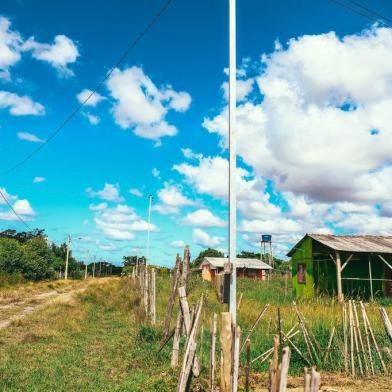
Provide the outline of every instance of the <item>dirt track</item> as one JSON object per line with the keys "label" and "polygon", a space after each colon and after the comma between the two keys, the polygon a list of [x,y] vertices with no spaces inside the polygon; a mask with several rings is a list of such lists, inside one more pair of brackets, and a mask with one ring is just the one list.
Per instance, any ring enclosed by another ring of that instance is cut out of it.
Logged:
{"label": "dirt track", "polygon": [[70,287],[69,291],[61,292],[53,290],[35,294],[23,300],[5,304],[0,306],[0,330],[8,327],[12,323],[21,319],[34,312],[47,306],[55,301],[67,302],[77,293],[83,292],[87,287],[75,288]]}

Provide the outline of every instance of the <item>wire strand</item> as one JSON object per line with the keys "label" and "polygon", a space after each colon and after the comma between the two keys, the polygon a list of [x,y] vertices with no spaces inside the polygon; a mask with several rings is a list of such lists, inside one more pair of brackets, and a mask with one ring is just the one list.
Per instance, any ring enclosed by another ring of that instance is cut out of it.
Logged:
{"label": "wire strand", "polygon": [[19,162],[0,173],[2,175],[8,174],[16,170],[27,162],[53,140],[62,130],[76,115],[85,105],[90,100],[93,95],[97,93],[104,84],[110,77],[116,68],[123,63],[129,54],[157,22],[165,12],[174,0],[167,0],[144,29],[136,38],[130,41],[126,49],[117,61],[110,69],[104,78],[102,78],[91,92],[62,122],[46,140]]}
{"label": "wire strand", "polygon": [[1,188],[0,189],[0,195],[1,197],[5,202],[13,213],[18,219],[21,222],[30,230],[31,230],[30,226],[27,223],[22,217],[22,216],[18,214],[12,205],[3,192]]}

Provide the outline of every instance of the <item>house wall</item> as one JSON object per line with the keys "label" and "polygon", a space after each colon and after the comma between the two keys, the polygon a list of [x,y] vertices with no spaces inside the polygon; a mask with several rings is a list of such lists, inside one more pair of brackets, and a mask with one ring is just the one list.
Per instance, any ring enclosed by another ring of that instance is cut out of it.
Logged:
{"label": "house wall", "polygon": [[[308,237],[300,246],[293,256],[293,285],[296,296],[307,297],[318,294],[335,296],[337,294],[336,275],[336,266],[329,255],[335,256],[335,252],[329,248]],[[341,274],[342,278],[342,290],[345,297],[359,297],[365,299],[370,299],[370,287],[369,274],[368,253],[355,253]],[[376,254],[370,254],[371,260],[372,275],[373,279],[383,279],[388,278],[386,271],[385,265]],[[373,280],[373,293],[375,297],[381,297],[385,296],[388,289],[388,282],[384,282],[379,280]],[[296,275],[297,268],[297,264],[306,261],[307,268],[306,281],[305,285],[298,284]],[[343,265],[351,253],[349,252],[340,252],[341,264]],[[392,264],[392,255],[384,255],[385,259]],[[360,278],[360,280],[343,279],[345,278]],[[314,285],[313,291],[309,284]],[[309,275],[313,275],[308,280]]]}
{"label": "house wall", "polygon": [[[264,270],[248,269],[237,269],[237,277],[253,278],[263,280],[267,279],[266,278],[266,271]],[[216,274],[222,271],[224,269],[220,268],[219,267],[217,272],[215,269],[210,269],[210,265],[206,264],[202,266],[202,271],[201,273],[203,280],[209,281],[213,281],[215,278]]]}
{"label": "house wall", "polygon": [[[307,237],[297,248],[292,256],[292,270],[293,288],[295,296],[300,297],[310,297],[314,296],[314,277],[313,266],[312,243],[312,238]],[[299,269],[299,265],[305,266],[305,283],[300,283],[298,273]]]}

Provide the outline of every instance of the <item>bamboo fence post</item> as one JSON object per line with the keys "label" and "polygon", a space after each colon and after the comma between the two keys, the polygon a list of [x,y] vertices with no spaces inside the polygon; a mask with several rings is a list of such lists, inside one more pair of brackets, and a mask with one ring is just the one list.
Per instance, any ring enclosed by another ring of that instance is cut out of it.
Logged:
{"label": "bamboo fence post", "polygon": [[392,325],[387,313],[384,307],[380,307],[380,311],[381,315],[384,325],[386,332],[390,340],[392,341]]}
{"label": "bamboo fence post", "polygon": [[232,323],[231,314],[228,312],[221,312],[221,334],[220,338],[221,344],[221,369],[220,386],[221,384],[220,392],[231,392],[231,380],[232,358]]}
{"label": "bamboo fence post", "polygon": [[183,264],[182,268],[181,281],[181,286],[185,287],[186,290],[188,279],[189,270],[190,256],[190,252],[189,247],[190,246],[186,245],[184,251]]}
{"label": "bamboo fence post", "polygon": [[176,367],[178,366],[179,352],[180,339],[181,335],[182,315],[180,310],[177,315],[176,323],[175,332],[173,340],[173,344],[171,362],[171,367]]}
{"label": "bamboo fence post", "polygon": [[362,302],[360,302],[361,309],[362,313],[362,318],[365,331],[365,333],[367,344],[368,353],[370,364],[372,375],[376,375],[375,374],[373,359],[372,352],[370,343],[370,339],[368,327],[366,321],[366,316],[364,313],[364,307]]}
{"label": "bamboo fence post", "polygon": [[349,300],[349,316],[350,336],[350,349],[351,369],[351,373],[354,378],[355,376],[355,371],[354,352],[354,336],[353,332],[352,315],[352,309],[351,300]]}
{"label": "bamboo fence post", "polygon": [[245,376],[245,392],[249,392],[250,382],[250,358],[251,354],[250,347],[250,339],[247,339],[246,342],[246,357]]}
{"label": "bamboo fence post", "polygon": [[215,386],[216,356],[215,351],[216,353],[216,343],[217,321],[217,315],[215,312],[212,318],[211,335],[211,341],[210,362],[210,392],[215,392]]}
{"label": "bamboo fence post", "polygon": [[335,332],[335,326],[333,326],[329,339],[327,348],[324,354],[323,361],[323,363],[325,363],[328,357],[332,344]]}
{"label": "bamboo fence post", "polygon": [[360,327],[358,314],[356,304],[357,303],[353,302],[353,307],[354,311],[355,321],[357,329],[358,336],[359,338],[360,348],[364,363],[365,367],[365,372],[368,377],[369,374],[369,366],[367,360],[367,358],[363,342],[362,335]]}
{"label": "bamboo fence post", "polygon": [[309,361],[292,341],[286,334],[282,332],[282,334],[284,338],[283,340],[286,340],[293,348],[304,361],[309,365],[310,365],[310,363]]}
{"label": "bamboo fence post", "polygon": [[304,392],[311,392],[311,375],[308,370],[309,369],[305,367],[304,370]]}
{"label": "bamboo fence post", "polygon": [[177,292],[177,286],[180,274],[180,258],[178,253],[177,252],[176,260],[175,269],[173,273],[172,280],[171,291],[167,307],[163,330],[163,334],[162,341],[164,341],[168,334],[169,333],[172,316],[176,296]]}
{"label": "bamboo fence post", "polygon": [[311,392],[319,392],[319,390],[321,383],[321,378],[320,373],[316,371],[314,367],[313,367],[311,371],[310,391]]}
{"label": "bamboo fence post", "polygon": [[347,328],[347,309],[346,302],[342,302],[342,310],[343,316],[342,314],[343,322],[343,328],[344,348],[344,359],[345,371],[347,375],[349,373],[348,356],[348,347]]}
{"label": "bamboo fence post", "polygon": [[203,296],[202,296],[199,303],[194,323],[190,332],[188,342],[187,344],[183,361],[183,365],[180,373],[178,385],[177,392],[185,392],[190,374],[193,363],[195,358],[197,346],[197,336],[199,324],[199,321],[203,305]]}
{"label": "bamboo fence post", "polygon": [[240,308],[241,303],[242,301],[243,295],[242,291],[238,300],[237,306],[237,310],[241,309]]}
{"label": "bamboo fence post", "polygon": [[234,338],[233,351],[233,361],[232,388],[232,392],[237,392],[238,388],[239,366],[240,344],[240,340],[241,330],[239,326],[234,326],[233,331]]}
{"label": "bamboo fence post", "polygon": [[363,303],[361,305],[364,312],[365,317],[373,343],[376,349],[376,351],[380,360],[383,370],[385,374],[389,374],[388,373],[385,363],[383,359],[379,348],[376,340],[369,320],[365,309]]}
{"label": "bamboo fence post", "polygon": [[261,320],[264,314],[268,308],[270,304],[266,304],[260,313],[257,319],[256,320],[253,324],[242,345],[240,351],[241,353],[243,349],[244,348],[246,340],[250,338],[251,335]]}
{"label": "bamboo fence post", "polygon": [[281,363],[280,370],[279,392],[286,392],[288,375],[289,368],[290,362],[290,349],[287,345],[282,351],[282,359]]}

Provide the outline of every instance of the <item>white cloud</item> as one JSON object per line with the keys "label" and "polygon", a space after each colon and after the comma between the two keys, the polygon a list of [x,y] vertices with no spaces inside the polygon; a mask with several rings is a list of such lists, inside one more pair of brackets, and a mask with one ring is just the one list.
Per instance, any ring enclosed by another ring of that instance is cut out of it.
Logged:
{"label": "white cloud", "polygon": [[46,178],[44,177],[36,176],[35,178],[34,176],[33,183],[41,183],[46,181]]}
{"label": "white cloud", "polygon": [[[25,220],[30,220],[36,216],[36,213],[31,206],[28,200],[26,199],[17,199],[13,204],[13,208],[15,212],[19,215]],[[1,211],[0,209],[0,220],[12,221],[16,221],[19,219],[13,212],[8,210],[6,211]]]}
{"label": "white cloud", "polygon": [[[390,167],[390,158],[392,151],[392,126],[390,113],[392,113],[392,70],[388,65],[392,55],[392,29],[374,27],[359,34],[338,38],[335,33],[304,36],[289,41],[286,47],[278,46],[273,53],[262,57],[262,64],[255,64],[262,72],[257,76],[258,100],[245,102],[238,107],[237,118],[238,152],[247,165],[252,167],[257,175],[273,180],[278,190],[308,196],[313,200],[324,202],[355,201],[370,197],[366,195],[370,188],[367,181],[370,177],[376,187],[371,192],[374,201],[384,193],[385,188],[373,173],[385,171]],[[205,119],[204,124],[208,131],[219,135],[223,147],[227,147],[227,107],[217,117]]]}
{"label": "white cloud", "polygon": [[171,242],[170,245],[173,248],[184,248],[186,244],[185,243],[184,241],[180,240],[175,240]]}
{"label": "white cloud", "polygon": [[160,179],[160,172],[157,168],[153,168],[152,170],[152,174],[155,178]]}
{"label": "white cloud", "polygon": [[84,112],[83,110],[83,114],[88,120],[91,125],[95,125],[99,124],[100,120],[99,116],[94,115],[88,112]]}
{"label": "white cloud", "polygon": [[[19,198],[15,195],[12,195],[8,193],[4,187],[0,187],[0,190],[1,192],[7,200],[11,202],[16,200]],[[6,203],[2,197],[0,197],[0,205],[6,205]]]}
{"label": "white cloud", "polygon": [[[237,80],[236,90],[236,97],[238,102],[245,100],[249,94],[253,91],[255,81],[253,78],[249,78],[251,79],[241,80],[242,79]],[[222,88],[224,93],[224,97],[227,101],[228,100],[229,90],[229,86],[227,81],[222,84]]]}
{"label": "white cloud", "polygon": [[71,39],[64,35],[55,35],[53,44],[41,43],[37,42],[34,37],[29,38],[23,45],[23,50],[32,52],[32,57],[38,60],[47,62],[56,69],[61,76],[71,76],[75,73],[69,68],[69,65],[75,62],[79,56],[79,52],[77,46]]}
{"label": "white cloud", "polygon": [[33,134],[26,132],[19,132],[18,131],[17,136],[20,140],[23,140],[35,143],[42,143],[45,141]]}
{"label": "white cloud", "polygon": [[166,182],[163,187],[158,193],[159,203],[153,206],[155,210],[162,214],[177,214],[183,206],[191,206],[195,204],[195,202],[191,200],[184,195],[180,186],[172,184]]}
{"label": "white cloud", "polygon": [[170,86],[158,88],[153,82],[144,72],[142,68],[134,66],[121,71],[117,68],[106,83],[111,95],[115,101],[113,108],[113,115],[116,123],[122,128],[126,129],[131,128],[136,135],[148,139],[156,141],[158,146],[160,143],[160,139],[165,136],[174,136],[177,132],[176,127],[168,123],[164,118],[170,109],[180,112],[186,111],[191,103],[191,98],[189,94],[185,92],[176,92]]}
{"label": "white cloud", "polygon": [[[95,222],[97,226],[103,233],[106,237],[115,240],[133,240],[135,237],[135,232],[144,231],[148,231],[148,222],[142,219],[138,216],[133,208],[126,205],[117,205],[117,207],[100,209],[95,212]],[[152,223],[150,226],[151,231],[158,231],[158,227]]]}
{"label": "white cloud", "polygon": [[187,214],[185,218],[180,222],[187,225],[205,227],[226,227],[226,222],[220,218],[216,216],[207,209],[200,209],[193,212]]}
{"label": "white cloud", "polygon": [[137,197],[143,197],[143,193],[138,189],[137,188],[133,188],[129,190],[129,193]]}
{"label": "white cloud", "polygon": [[98,103],[105,99],[105,97],[104,97],[97,92],[92,92],[94,91],[87,89],[85,89],[78,93],[76,97],[79,103],[83,104],[86,106],[91,106],[95,107]]}
{"label": "white cloud", "polygon": [[100,211],[105,210],[108,206],[109,205],[105,202],[101,202],[103,203],[95,204],[91,204],[89,205],[89,209],[92,211]]}
{"label": "white cloud", "polygon": [[22,39],[19,33],[10,29],[11,24],[10,20],[2,16],[0,18],[0,78],[9,78],[9,68],[16,64],[21,58],[20,51],[20,46],[22,42]]}
{"label": "white cloud", "polygon": [[26,96],[20,96],[16,94],[5,91],[0,91],[0,109],[9,109],[10,114],[15,116],[30,115],[45,115],[45,108],[39,103],[33,101],[30,97]]}
{"label": "white cloud", "polygon": [[91,197],[96,197],[100,198],[104,200],[115,202],[122,202],[124,199],[120,195],[120,188],[118,184],[114,184],[106,183],[105,182],[103,190],[95,191],[91,188],[87,188],[86,190],[87,194]]}
{"label": "white cloud", "polygon": [[193,231],[192,237],[193,243],[201,247],[206,247],[215,248],[219,246],[223,243],[224,239],[223,237],[215,236],[211,236],[206,232],[196,227]]}

